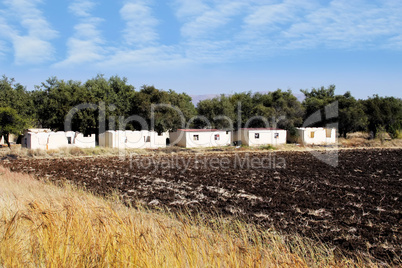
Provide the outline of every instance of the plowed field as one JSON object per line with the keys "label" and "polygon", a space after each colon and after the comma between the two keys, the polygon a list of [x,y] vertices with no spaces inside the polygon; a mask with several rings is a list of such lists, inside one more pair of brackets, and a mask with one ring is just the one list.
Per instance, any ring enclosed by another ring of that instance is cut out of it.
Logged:
{"label": "plowed field", "polygon": [[165,206],[171,209],[186,207],[218,212],[225,215],[233,215],[258,224],[263,228],[273,227],[286,233],[298,233],[308,237],[330,243],[342,249],[353,252],[369,252],[378,259],[394,262],[402,255],[402,149],[370,149],[366,150],[339,150],[339,164],[335,167],[323,163],[308,152],[275,152],[208,154],[178,154],[147,156],[135,155],[124,159],[117,157],[107,157],[59,159],[14,159],[3,161],[3,165],[15,171],[26,172],[55,181],[67,179],[97,193],[107,194],[115,189],[126,201],[138,201],[153,206]]}

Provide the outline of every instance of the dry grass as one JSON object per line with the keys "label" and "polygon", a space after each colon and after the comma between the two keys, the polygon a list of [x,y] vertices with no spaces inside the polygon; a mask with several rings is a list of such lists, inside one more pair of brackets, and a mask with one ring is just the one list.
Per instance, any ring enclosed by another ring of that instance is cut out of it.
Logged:
{"label": "dry grass", "polygon": [[107,267],[111,266],[130,267],[268,267],[276,266],[285,267],[352,267],[375,266],[373,263],[361,260],[355,261],[342,257],[335,257],[332,251],[325,246],[296,237],[290,241],[272,231],[260,232],[253,226],[233,221],[227,221],[218,217],[206,224],[201,216],[193,218],[183,215],[174,218],[170,215],[125,207],[117,198],[102,199],[68,185],[61,187],[38,181],[27,175],[10,172],[0,166],[0,267]]}
{"label": "dry grass", "polygon": [[374,139],[370,139],[369,133],[365,132],[357,132],[353,133],[348,133],[346,138],[339,138],[338,141],[339,146],[347,148],[402,148],[402,137],[398,137],[392,140],[391,137],[388,133],[382,133],[382,137],[378,137]]}
{"label": "dry grass", "polygon": [[346,139],[342,138],[339,138],[338,141],[339,146],[347,148],[401,148],[402,146],[402,139],[393,139],[381,140],[377,138],[376,139],[372,139],[370,140],[365,138],[359,137],[351,137]]}
{"label": "dry grass", "polygon": [[116,148],[107,148],[103,147],[89,148],[81,149],[83,148],[73,147],[62,148],[55,150],[42,150],[38,149],[34,150],[23,148],[19,145],[20,146],[14,146],[10,149],[6,147],[0,149],[0,157],[4,157],[8,156],[13,155],[20,157],[44,158],[75,157],[81,157],[108,156],[119,156],[121,153],[128,154],[132,153],[145,155],[153,153],[153,150],[145,149],[136,149],[120,150]]}

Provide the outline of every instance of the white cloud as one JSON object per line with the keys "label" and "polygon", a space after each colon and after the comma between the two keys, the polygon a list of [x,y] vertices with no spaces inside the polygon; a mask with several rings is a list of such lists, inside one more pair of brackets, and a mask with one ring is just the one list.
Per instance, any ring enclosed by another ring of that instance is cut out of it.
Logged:
{"label": "white cloud", "polygon": [[41,10],[36,6],[43,2],[39,0],[27,1],[29,0],[7,0],[3,2],[9,9],[2,13],[10,20],[18,21],[19,24],[26,30],[26,34],[20,34],[21,30],[17,30],[16,27],[11,26],[3,19],[0,23],[0,32],[8,31],[5,34],[7,40],[13,43],[14,49],[14,55],[16,64],[39,64],[53,59],[55,50],[50,41],[58,36],[58,32],[53,29],[44,17]]}
{"label": "white cloud", "polygon": [[0,57],[2,57],[8,54],[9,46],[7,40],[11,38],[13,34],[12,35],[12,30],[8,24],[6,22],[3,16],[3,13],[1,9],[0,12]]}
{"label": "white cloud", "polygon": [[5,11],[4,13],[1,9],[0,11],[0,37],[4,38],[5,39],[11,39],[12,37],[13,36],[17,34],[17,32],[11,28],[9,24],[7,22],[4,17]]}
{"label": "white cloud", "polygon": [[[334,49],[361,49],[402,48],[398,36],[402,36],[402,2],[389,0],[385,1],[371,2],[359,0],[354,1],[340,0],[334,0],[325,4],[320,1],[308,1],[284,0],[282,1],[268,1],[263,4],[255,3],[246,7],[246,14],[243,19],[242,31],[234,36],[234,46],[245,52],[244,56],[267,55],[274,54],[285,49],[314,49],[318,47]],[[241,46],[248,44],[250,49],[244,50]]]}
{"label": "white cloud", "polygon": [[115,69],[131,67],[142,67],[140,68],[149,67],[147,68],[162,66],[168,67],[172,67],[176,65],[181,65],[189,62],[180,53],[176,51],[174,47],[164,46],[153,46],[155,47],[150,47],[138,49],[126,50],[119,50],[112,56],[106,61],[98,64],[103,67],[107,67]]}
{"label": "white cloud", "polygon": [[2,57],[6,55],[7,49],[7,45],[4,41],[0,40],[0,57]]}
{"label": "white cloud", "polygon": [[84,0],[76,0],[69,6],[69,10],[78,17],[80,22],[74,26],[75,34],[67,40],[67,58],[64,60],[55,64],[54,67],[70,67],[85,63],[96,62],[104,59],[106,55],[104,46],[105,42],[102,37],[102,32],[98,29],[99,25],[103,20],[100,18],[92,16],[91,12],[95,5],[94,1]]}
{"label": "white cloud", "polygon": [[98,30],[98,24],[102,22],[102,19],[92,18],[90,20],[86,20],[74,26],[75,33],[75,37],[77,38],[93,40],[95,42],[102,43],[101,32],[102,31]]}
{"label": "white cloud", "polygon": [[55,66],[70,66],[84,63],[89,62],[93,62],[101,60],[105,57],[102,56],[102,49],[100,49],[97,43],[90,40],[84,40],[76,38],[69,38],[68,43],[69,57],[64,61]]}
{"label": "white cloud", "polygon": [[209,10],[209,7],[201,0],[176,0],[174,1],[173,2],[173,7],[176,9],[175,14],[179,19],[183,20],[187,18],[187,17],[198,16],[205,12],[205,11]]}
{"label": "white cloud", "polygon": [[105,51],[102,46],[104,42],[101,36],[101,32],[97,29],[97,25],[101,20],[94,18],[90,18],[89,20],[82,23],[78,24],[74,27],[75,31],[74,37],[70,38],[69,39],[67,44],[69,56],[62,64],[69,65],[81,64],[82,63],[98,61],[104,59],[104,55]]}
{"label": "white cloud", "polygon": [[224,62],[237,57],[245,48],[243,44],[237,43],[236,37],[240,29],[241,22],[240,18],[246,14],[249,4],[247,0],[220,1],[216,0],[210,1],[202,1],[176,0],[172,6],[176,17],[182,24],[180,30],[182,39],[180,45],[186,58],[190,61],[201,63],[215,63]]}
{"label": "white cloud", "polygon": [[302,1],[286,0],[279,3],[273,3],[262,5],[257,5],[250,7],[251,12],[244,20],[245,24],[249,27],[263,27],[273,25],[279,25],[284,23],[288,23],[298,19],[298,14],[302,11],[312,7],[311,1]]}
{"label": "white cloud", "polygon": [[181,6],[177,6],[176,14],[180,20],[185,21],[181,29],[181,33],[183,37],[191,39],[201,39],[208,38],[221,30],[230,23],[235,16],[241,14],[245,5],[244,1],[219,1],[218,3],[208,6],[198,1],[196,5],[189,4],[187,1],[178,1]]}
{"label": "white cloud", "polygon": [[394,50],[394,49],[398,50],[402,50],[402,33],[401,35],[397,35],[392,37],[387,40],[388,42],[382,46],[386,49],[390,49]]}
{"label": "white cloud", "polygon": [[39,63],[52,60],[55,51],[53,47],[50,43],[43,40],[37,37],[29,36],[15,36],[13,39],[15,54],[15,60],[16,64],[34,63]]}
{"label": "white cloud", "polygon": [[388,4],[360,1],[334,0],[324,6],[318,2],[311,4],[303,3],[299,1],[283,1],[283,3],[265,6],[260,8],[245,19],[245,27],[244,36],[263,39],[264,38],[275,38],[278,48],[284,48],[293,49],[306,48],[310,49],[321,45],[328,48],[352,48],[356,49],[363,48],[378,47],[378,43],[384,43],[384,38],[388,40],[387,36],[397,34],[402,28],[400,15],[396,15],[401,13],[401,4],[397,5],[393,2]]}
{"label": "white cloud", "polygon": [[325,48],[336,49],[402,49],[402,24],[401,20],[402,8],[398,1],[386,0],[379,2],[359,0],[354,1],[334,0],[327,2],[318,0],[175,0],[169,3],[178,22],[181,35],[176,43],[168,46],[163,45],[163,35],[159,36],[158,31],[159,22],[153,0],[127,0],[123,1],[119,14],[125,23],[121,32],[123,41],[120,45],[113,41],[108,42],[102,36],[100,29],[103,20],[92,15],[95,1],[85,0],[75,0],[68,9],[79,18],[78,24],[74,28],[74,35],[67,41],[68,55],[67,59],[56,66],[90,63],[94,66],[103,68],[139,65],[144,66],[196,63],[218,63],[242,60],[254,60],[259,57],[264,57],[286,52],[288,50]]}
{"label": "white cloud", "polygon": [[92,1],[88,0],[85,0],[81,1],[76,1],[71,4],[70,3],[69,9],[71,12],[77,16],[86,17],[90,17],[91,15],[90,13],[93,8],[94,8],[96,4]]}
{"label": "white cloud", "polygon": [[124,4],[120,11],[121,17],[126,23],[126,27],[123,32],[125,41],[130,45],[146,45],[154,42],[158,39],[158,35],[155,28],[158,24],[158,20],[153,16],[151,8],[143,1],[136,1],[129,1]]}
{"label": "white cloud", "polygon": [[285,36],[287,28],[296,23],[298,23],[304,20],[304,16],[317,7],[316,1],[300,0],[286,0],[282,1],[278,1],[261,4],[256,4],[249,6],[249,14],[243,18],[242,30],[237,37],[240,42],[248,42],[251,40],[257,44],[271,44],[265,49],[275,49],[282,46],[282,42],[289,38]]}

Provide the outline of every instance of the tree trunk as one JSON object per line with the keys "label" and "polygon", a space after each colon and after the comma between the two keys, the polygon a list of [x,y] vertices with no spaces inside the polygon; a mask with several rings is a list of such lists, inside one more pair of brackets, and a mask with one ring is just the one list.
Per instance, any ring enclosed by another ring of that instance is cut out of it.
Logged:
{"label": "tree trunk", "polygon": [[11,146],[9,140],[9,133],[5,133],[4,136],[5,141],[7,144],[9,149],[11,150]]}

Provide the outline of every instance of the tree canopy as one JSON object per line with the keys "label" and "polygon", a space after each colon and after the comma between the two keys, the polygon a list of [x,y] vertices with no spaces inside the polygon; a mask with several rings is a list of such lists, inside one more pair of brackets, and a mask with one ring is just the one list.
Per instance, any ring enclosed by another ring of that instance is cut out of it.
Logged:
{"label": "tree canopy", "polygon": [[325,126],[337,123],[341,136],[346,136],[349,132],[370,130],[375,134],[379,128],[385,129],[394,137],[399,135],[402,124],[402,102],[400,98],[374,96],[365,100],[356,100],[349,91],[339,95],[335,95],[335,85],[324,87],[301,90],[305,97],[301,103],[290,90],[284,91],[280,89],[263,93],[244,92],[218,96],[214,98],[200,101],[195,108],[190,96],[185,93],[178,93],[173,90],[163,90],[144,84],[138,91],[123,78],[115,75],[107,79],[102,75],[98,75],[86,81],[61,80],[56,77],[51,77],[31,91],[5,76],[0,79],[0,105],[2,113],[1,132],[6,133],[20,133],[23,127],[32,126],[48,128],[55,130],[74,130],[85,134],[100,133],[106,130],[155,130],[159,133],[180,128],[207,128],[232,129],[247,127],[276,127],[290,130],[302,126]]}
{"label": "tree canopy", "polygon": [[4,136],[5,141],[8,145],[10,147],[9,139],[9,135],[11,134],[20,135],[27,126],[28,126],[27,121],[20,117],[16,110],[12,108],[8,107],[0,107],[0,137]]}
{"label": "tree canopy", "polygon": [[[265,94],[259,93],[252,94],[251,92],[245,93],[237,93],[230,96],[220,95],[222,96],[211,99],[200,101],[197,106],[198,114],[205,117],[211,123],[212,127],[219,128],[263,127],[278,127],[288,129],[301,125],[304,113],[303,107],[291,91],[283,91],[279,89]],[[201,122],[198,126],[205,126],[205,121],[203,125]]]}
{"label": "tree canopy", "polygon": [[17,111],[20,116],[24,118],[33,118],[37,115],[35,113],[36,111],[32,98],[32,92],[27,91],[25,87],[20,84],[15,82],[14,78],[7,78],[4,74],[0,80],[0,107],[8,107],[12,108]]}
{"label": "tree canopy", "polygon": [[368,129],[374,133],[375,136],[379,129],[385,129],[393,137],[397,137],[399,132],[402,128],[402,99],[398,98],[390,97],[379,97],[378,95],[374,95],[374,96],[363,101],[364,108],[365,112],[368,117]]}
{"label": "tree canopy", "polygon": [[[342,95],[335,95],[335,85],[331,85],[327,88],[323,87],[317,89],[313,88],[312,90],[300,90],[306,96],[302,104],[306,111],[305,117],[304,118],[305,126],[324,127],[335,122],[338,124],[338,131],[342,136],[346,137],[347,133],[358,131],[363,131],[367,129],[367,116],[364,111],[364,107],[361,101],[356,100],[349,91]],[[334,107],[338,107],[335,112],[332,108]]]}

